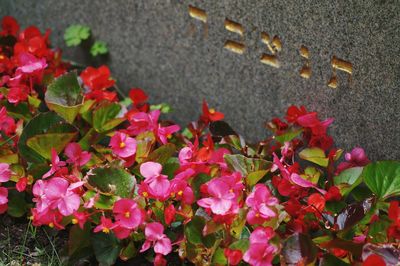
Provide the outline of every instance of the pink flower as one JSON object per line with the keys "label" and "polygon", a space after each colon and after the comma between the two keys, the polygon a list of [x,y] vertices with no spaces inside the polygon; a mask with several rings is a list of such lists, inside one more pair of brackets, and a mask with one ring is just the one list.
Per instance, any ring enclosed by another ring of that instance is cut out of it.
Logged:
{"label": "pink flower", "polygon": [[97,233],[98,232],[102,231],[102,232],[107,234],[111,232],[110,231],[116,227],[115,223],[114,225],[111,219],[104,217],[106,216],[101,216],[100,223],[93,231]]}
{"label": "pink flower", "polygon": [[57,151],[53,148],[52,147],[51,154],[51,162],[50,167],[51,167],[49,171],[43,175],[43,178],[46,178],[52,175],[57,172],[60,168],[66,165],[67,164],[63,161],[60,161],[59,157],[58,156]]}
{"label": "pink flower", "polygon": [[126,129],[130,132],[128,133],[135,136],[143,132],[150,131],[152,131],[158,128],[158,119],[160,114],[160,110],[155,110],[148,113],[142,112],[138,112],[134,114],[129,117],[130,126]]}
{"label": "pink flower", "polygon": [[0,187],[0,205],[2,205],[7,204],[8,200],[8,189],[4,187]]}
{"label": "pink flower", "polygon": [[47,66],[46,60],[45,58],[39,59],[32,55],[24,52],[19,54],[19,61],[20,67],[17,68],[17,72],[19,71],[23,73],[30,74],[36,71],[40,71],[44,70]]}
{"label": "pink flower", "polygon": [[14,119],[8,116],[6,108],[3,106],[0,110],[0,131],[4,131],[6,135],[7,135],[11,134],[15,132],[16,126]]}
{"label": "pink flower", "polygon": [[77,143],[70,143],[66,146],[64,154],[69,158],[66,162],[74,164],[77,166],[82,166],[86,164],[90,159],[91,158],[91,154],[90,153],[86,151],[82,151],[82,150],[81,146]]}
{"label": "pink flower", "polygon": [[162,224],[157,222],[153,222],[146,225],[145,232],[146,240],[143,245],[140,251],[141,252],[148,250],[153,244],[154,248],[154,252],[158,254],[166,255],[170,253],[172,249],[171,242],[169,238],[163,233],[164,229],[163,225]]}
{"label": "pink flower", "polygon": [[135,201],[130,199],[121,199],[114,203],[113,211],[116,221],[123,227],[130,229],[135,229],[144,222],[144,214],[142,210],[140,209]]}
{"label": "pink flower", "polygon": [[79,212],[75,211],[73,214],[72,224],[78,224],[81,229],[83,229],[86,222],[87,222],[89,216],[90,215],[84,212]]}
{"label": "pink flower", "polygon": [[73,191],[75,189],[83,185],[85,182],[80,182],[74,183],[70,185],[68,181],[62,178],[56,177],[49,180],[46,185],[44,193],[46,197],[46,199],[50,201],[50,206],[53,208],[57,207],[60,212],[63,216],[68,216],[74,213],[79,208],[80,204],[80,196]]}
{"label": "pink flower", "polygon": [[130,137],[126,134],[124,133],[118,132],[113,135],[110,141],[110,145],[112,149],[113,153],[122,158],[126,158],[131,156],[135,154],[136,152],[136,148],[137,144],[135,139]]}
{"label": "pink flower", "polygon": [[9,181],[12,173],[8,164],[4,163],[0,163],[0,182],[5,182]]}
{"label": "pink flower", "polygon": [[252,233],[250,237],[250,244],[249,248],[244,255],[243,260],[253,266],[272,266],[272,261],[276,252],[277,252],[277,248],[273,245],[269,244],[268,241],[274,236],[274,232],[272,228],[268,227],[265,228],[261,227],[257,227]]}
{"label": "pink flower", "polygon": [[337,174],[338,174],[344,170],[350,168],[360,166],[365,166],[370,163],[370,161],[365,153],[364,149],[360,148],[361,147],[356,147],[349,153],[345,153],[345,158],[346,162],[342,162],[338,165],[337,170]]}
{"label": "pink flower", "polygon": [[195,200],[193,191],[192,189],[184,179],[182,179],[176,178],[172,180],[171,185],[171,195],[172,195],[178,200],[182,200],[183,203],[188,204],[192,204]]}
{"label": "pink flower", "polygon": [[170,193],[170,182],[167,176],[161,174],[162,169],[162,165],[158,163],[152,162],[144,162],[140,167],[140,172],[145,179],[144,181],[148,186],[148,190],[151,195],[152,196],[160,200],[164,200],[168,198]]}
{"label": "pink flower", "polygon": [[21,177],[16,184],[16,188],[18,192],[26,191],[25,190],[28,182],[28,178],[26,177]]}
{"label": "pink flower", "polygon": [[214,179],[208,182],[208,186],[207,191],[211,197],[207,198],[203,198],[197,201],[198,205],[204,208],[210,209],[215,214],[219,215],[223,215],[227,214],[237,205],[235,193],[231,189],[225,182],[219,179]]}
{"label": "pink flower", "polygon": [[163,127],[159,126],[157,132],[157,136],[161,142],[163,144],[164,144],[168,143],[168,139],[171,138],[172,134],[180,130],[180,127],[177,125],[170,125],[172,126]]}
{"label": "pink flower", "polygon": [[272,196],[270,190],[263,184],[257,184],[255,187],[253,192],[247,197],[246,201],[246,205],[251,208],[247,215],[247,220],[251,225],[256,224],[261,224],[268,220],[277,215],[271,207],[275,205],[279,204],[278,199]]}

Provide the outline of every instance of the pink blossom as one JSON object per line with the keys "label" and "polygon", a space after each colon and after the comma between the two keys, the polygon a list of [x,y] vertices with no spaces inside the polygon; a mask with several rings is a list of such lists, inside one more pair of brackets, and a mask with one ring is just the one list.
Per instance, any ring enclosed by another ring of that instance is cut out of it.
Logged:
{"label": "pink blossom", "polygon": [[97,233],[98,232],[102,231],[102,232],[107,234],[111,232],[110,231],[116,227],[118,225],[113,224],[112,220],[108,218],[104,217],[106,216],[101,216],[100,223],[97,227],[95,227],[93,231]]}
{"label": "pink blossom", "polygon": [[176,178],[171,181],[171,195],[173,195],[174,196],[176,200],[182,200],[183,203],[187,204],[191,204],[193,203],[195,199],[194,194],[192,189],[184,179]]}
{"label": "pink blossom", "polygon": [[39,59],[32,55],[24,52],[19,54],[19,63],[21,65],[17,68],[17,72],[19,71],[23,73],[30,74],[36,71],[40,71],[44,70],[47,66],[46,59],[44,58]]}
{"label": "pink blossom", "polygon": [[337,174],[338,174],[344,170],[350,168],[360,166],[365,166],[370,163],[370,161],[365,153],[364,149],[359,147],[355,147],[350,153],[345,153],[345,158],[346,162],[342,162],[338,165],[337,170]]}
{"label": "pink blossom", "polygon": [[201,199],[197,201],[197,204],[202,207],[209,209],[215,214],[220,215],[224,215],[229,213],[233,209],[237,206],[236,197],[234,191],[223,181],[219,179],[212,179],[208,184],[207,191],[211,197]]}
{"label": "pink blossom", "polygon": [[4,187],[0,187],[0,205],[2,205],[7,204],[8,200],[8,189]]}
{"label": "pink blossom", "polygon": [[66,146],[64,154],[69,158],[66,162],[74,164],[77,166],[82,166],[86,164],[90,159],[91,158],[91,154],[90,153],[86,151],[82,151],[82,150],[81,146],[77,143],[70,143]]}
{"label": "pink blossom", "polygon": [[140,167],[140,172],[145,179],[144,181],[148,186],[149,193],[154,197],[160,200],[164,200],[169,197],[170,191],[170,182],[167,176],[161,174],[162,169],[162,165],[158,163],[152,162],[144,162]]}
{"label": "pink blossom", "polygon": [[118,239],[124,239],[129,237],[131,233],[132,230],[123,226],[122,226],[120,222],[116,222],[115,224],[114,222],[113,232]]}
{"label": "pink blossom", "polygon": [[264,228],[263,227],[259,227],[254,230],[250,236],[250,244],[249,249],[244,253],[243,260],[253,266],[271,266],[274,256],[278,249],[273,245],[269,244],[268,241],[274,236],[274,232],[272,228],[268,227]]}
{"label": "pink blossom", "polygon": [[16,184],[16,188],[18,192],[26,191],[25,190],[28,182],[28,178],[26,177],[21,177]]}
{"label": "pink blossom", "polygon": [[116,132],[110,141],[110,145],[112,149],[113,153],[122,158],[126,158],[131,156],[135,154],[136,152],[136,148],[137,144],[135,139],[130,137],[126,134],[121,132]]}
{"label": "pink blossom", "polygon": [[168,143],[168,139],[172,136],[172,134],[180,130],[180,127],[177,125],[170,125],[172,126],[163,127],[159,126],[157,131],[156,134],[159,139],[160,140],[162,144],[164,144]]}
{"label": "pink blossom", "polygon": [[6,108],[3,106],[0,110],[0,131],[4,131],[6,135],[8,135],[15,132],[16,126],[14,119],[8,116]]}
{"label": "pink blossom", "polygon": [[8,164],[4,163],[0,163],[0,182],[5,182],[9,181],[12,173]]}
{"label": "pink blossom", "polygon": [[279,204],[278,199],[272,196],[270,191],[268,187],[263,184],[257,184],[255,187],[253,192],[247,197],[246,201],[246,205],[251,208],[247,215],[247,220],[251,225],[256,224],[261,224],[268,220],[277,215],[271,207],[275,206],[275,205]]}
{"label": "pink blossom", "polygon": [[113,211],[116,221],[123,227],[130,229],[135,229],[144,222],[144,214],[142,210],[140,209],[135,201],[130,199],[121,199],[114,203]]}
{"label": "pink blossom", "polygon": [[142,112],[138,112],[129,117],[130,126],[126,129],[130,132],[128,133],[135,136],[143,132],[150,131],[152,131],[158,128],[158,119],[160,114],[160,110],[155,110],[148,113]]}
{"label": "pink blossom", "polygon": [[43,178],[45,178],[49,177],[55,173],[62,167],[66,165],[67,164],[63,161],[60,161],[59,157],[56,150],[53,148],[52,147],[51,154],[51,162],[50,167],[51,167],[49,171],[43,175]]}
{"label": "pink blossom", "polygon": [[87,222],[89,216],[90,215],[84,212],[79,212],[75,211],[73,214],[72,224],[78,224],[81,229],[83,229],[86,222]]}
{"label": "pink blossom", "polygon": [[145,232],[146,240],[143,245],[140,251],[141,252],[148,250],[153,244],[154,248],[154,252],[158,254],[166,255],[170,253],[172,249],[171,242],[169,238],[163,233],[164,229],[163,225],[162,224],[157,222],[153,222],[146,225]]}

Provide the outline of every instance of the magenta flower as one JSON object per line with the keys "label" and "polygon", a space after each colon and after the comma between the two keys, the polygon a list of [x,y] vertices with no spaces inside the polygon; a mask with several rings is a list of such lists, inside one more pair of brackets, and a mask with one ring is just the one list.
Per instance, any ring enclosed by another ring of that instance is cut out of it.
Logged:
{"label": "magenta flower", "polygon": [[69,158],[67,161],[69,163],[74,164],[77,166],[82,166],[86,164],[90,159],[91,158],[91,154],[90,153],[86,151],[82,151],[82,150],[81,146],[77,143],[70,143],[66,146],[64,154]]}
{"label": "magenta flower", "polygon": [[141,112],[136,113],[129,117],[130,126],[126,129],[128,130],[130,134],[135,135],[135,136],[143,132],[156,130],[158,126],[158,119],[160,114],[160,110],[154,110],[149,113]]}
{"label": "magenta flower", "polygon": [[80,182],[74,183],[70,185],[68,181],[62,178],[56,177],[49,180],[46,185],[45,189],[45,193],[46,199],[50,201],[51,208],[57,207],[60,212],[63,216],[68,216],[74,213],[79,208],[80,204],[80,196],[73,191],[84,184],[84,182]]}
{"label": "magenta flower", "polygon": [[252,225],[257,224],[261,224],[268,220],[277,215],[271,207],[275,205],[279,204],[278,199],[272,196],[270,191],[268,187],[263,184],[257,184],[255,187],[253,192],[247,197],[246,201],[246,205],[250,207],[250,210],[247,215],[247,221]]}
{"label": "magenta flower", "polygon": [[0,205],[2,205],[7,204],[8,200],[8,189],[4,187],[0,187]]}
{"label": "magenta flower", "polygon": [[0,130],[4,131],[6,135],[7,134],[8,135],[14,132],[16,128],[16,125],[13,118],[12,118],[7,115],[7,111],[5,107],[3,106],[0,110]]}
{"label": "magenta flower", "polygon": [[158,254],[166,255],[170,253],[172,249],[171,242],[169,238],[163,233],[164,229],[163,225],[162,224],[157,222],[153,222],[146,225],[145,232],[146,240],[143,245],[140,251],[141,252],[143,252],[147,250],[152,246],[150,245],[154,245],[154,252]]}
{"label": "magenta flower", "polygon": [[4,163],[0,163],[0,183],[9,181],[12,173],[10,169],[9,164]]}
{"label": "magenta flower", "polygon": [[136,148],[137,144],[135,139],[130,137],[126,134],[121,132],[116,132],[110,141],[110,145],[112,149],[113,153],[122,158],[126,158],[131,156],[135,154],[136,152]]}
{"label": "magenta flower", "polygon": [[223,215],[228,214],[231,209],[237,205],[235,194],[228,185],[223,181],[219,179],[212,179],[208,184],[208,189],[207,187],[208,192],[211,197],[207,198],[203,198],[197,201],[198,205],[204,208],[209,209],[215,214],[219,215]]}
{"label": "magenta flower", "polygon": [[174,196],[176,200],[182,200],[183,203],[187,204],[191,204],[193,203],[195,199],[194,194],[192,189],[184,179],[176,178],[171,181],[171,195],[173,195]]}
{"label": "magenta flower", "polygon": [[101,216],[100,223],[97,227],[95,227],[93,231],[96,233],[102,231],[102,232],[107,234],[111,232],[110,231],[116,227],[118,225],[113,224],[112,220],[108,218],[104,217],[106,216]]}
{"label": "magenta flower", "polygon": [[167,176],[161,174],[162,169],[162,165],[158,163],[152,162],[145,162],[140,167],[140,172],[145,179],[144,181],[148,186],[148,190],[151,195],[157,199],[164,200],[168,198],[170,193],[170,182]]}
{"label": "magenta flower", "polygon": [[123,227],[130,229],[135,229],[144,222],[145,215],[144,214],[142,210],[140,209],[135,201],[130,199],[121,199],[114,203],[113,211],[116,221]]}
{"label": "magenta flower", "polygon": [[361,147],[356,147],[349,153],[345,153],[345,158],[346,162],[342,162],[338,165],[337,170],[337,174],[338,174],[344,170],[350,168],[360,166],[364,166],[370,163],[370,161],[365,153],[364,149],[360,148]]}
{"label": "magenta flower", "polygon": [[161,142],[163,144],[164,144],[168,143],[168,139],[171,138],[172,134],[180,130],[180,127],[177,125],[170,125],[172,126],[163,127],[159,126],[157,132],[157,136]]}
{"label": "magenta flower", "polygon": [[250,236],[250,244],[249,249],[244,253],[243,260],[253,266],[271,266],[274,256],[278,249],[273,245],[272,245],[267,242],[274,236],[274,232],[272,228],[268,227],[264,228],[263,227],[259,227],[254,230]]}
{"label": "magenta flower", "polygon": [[67,164],[63,161],[60,161],[59,157],[58,156],[57,151],[53,148],[52,147],[51,154],[51,162],[50,167],[51,167],[49,171],[48,172],[44,174],[42,178],[46,178],[49,177],[55,173],[62,167],[66,165]]}
{"label": "magenta flower", "polygon": [[19,71],[23,73],[30,74],[36,71],[40,71],[44,70],[47,66],[46,60],[45,58],[39,59],[29,53],[28,53],[22,52],[24,53],[20,53],[19,58],[19,65],[21,65],[17,68],[17,72],[19,72]]}

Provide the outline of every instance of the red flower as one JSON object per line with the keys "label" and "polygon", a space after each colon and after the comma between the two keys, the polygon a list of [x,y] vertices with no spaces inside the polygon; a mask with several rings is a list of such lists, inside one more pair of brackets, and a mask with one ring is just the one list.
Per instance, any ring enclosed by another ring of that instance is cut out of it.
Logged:
{"label": "red flower", "polygon": [[148,95],[141,89],[139,88],[132,88],[129,93],[129,96],[135,106],[136,106],[140,104],[146,103],[148,99]]}
{"label": "red flower", "polygon": [[388,229],[387,234],[388,234],[388,238],[390,238],[392,237],[396,239],[400,239],[400,212],[399,201],[392,201],[391,200],[390,205],[388,212],[388,215],[392,223]]}
{"label": "red flower", "polygon": [[314,206],[318,211],[322,212],[325,206],[325,197],[318,193],[314,193],[310,195],[307,202],[308,202],[309,205]]}
{"label": "red flower", "polygon": [[340,201],[342,197],[342,196],[338,187],[334,186],[331,186],[328,191],[324,196],[326,201]]}
{"label": "red flower", "polygon": [[4,16],[1,23],[2,29],[2,30],[0,33],[0,35],[12,35],[16,37],[20,27],[16,19],[10,16]]}
{"label": "red flower", "polygon": [[218,121],[224,119],[224,114],[220,112],[218,112],[213,108],[209,108],[206,101],[204,99],[203,102],[203,107],[202,105],[203,112],[200,119],[205,123],[213,122],[214,121]]}
{"label": "red flower", "polygon": [[373,255],[368,256],[368,258],[364,261],[362,265],[365,266],[386,266],[386,264],[384,260],[379,256],[375,254],[371,254]]}
{"label": "red flower", "polygon": [[110,71],[108,67],[104,65],[103,65],[98,68],[90,67],[86,68],[81,74],[80,76],[85,86],[87,86],[89,89],[94,91],[99,90],[103,90],[112,87],[115,83],[115,82],[111,77]]}
{"label": "red flower", "polygon": [[288,108],[287,113],[286,119],[289,123],[293,123],[296,122],[298,117],[303,115],[307,114],[307,111],[304,106],[298,107],[293,105]]}
{"label": "red flower", "polygon": [[227,258],[228,260],[228,264],[231,265],[238,265],[242,259],[243,255],[242,251],[240,250],[235,250],[227,248],[224,249],[224,254]]}

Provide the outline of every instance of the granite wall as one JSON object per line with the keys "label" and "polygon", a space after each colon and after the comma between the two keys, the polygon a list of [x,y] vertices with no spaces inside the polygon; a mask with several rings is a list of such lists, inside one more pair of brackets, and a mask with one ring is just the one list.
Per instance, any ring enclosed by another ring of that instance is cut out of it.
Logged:
{"label": "granite wall", "polygon": [[[153,102],[167,102],[175,108],[172,118],[184,124],[197,117],[201,109],[201,102],[204,97],[214,107],[226,113],[226,119],[240,133],[253,140],[263,137],[267,132],[264,128],[264,121],[283,114],[290,104],[305,105],[308,109],[320,112],[322,118],[332,117],[336,119],[330,132],[336,137],[338,146],[348,149],[358,145],[365,147],[371,159],[400,159],[400,2],[380,0],[351,1],[345,0],[294,1],[264,0],[250,1],[230,0],[208,1],[148,0],[104,0],[100,1],[64,0],[55,1],[47,0],[30,1],[14,0],[0,0],[0,15],[14,15],[24,26],[35,24],[43,29],[53,28],[52,40],[55,45],[65,47],[62,38],[63,32],[68,25],[79,23],[90,25],[95,37],[108,42],[111,53],[108,62],[121,88],[126,91],[131,87],[140,87],[148,91]],[[66,49],[65,57],[85,63],[100,63],[83,56],[80,48]]]}

